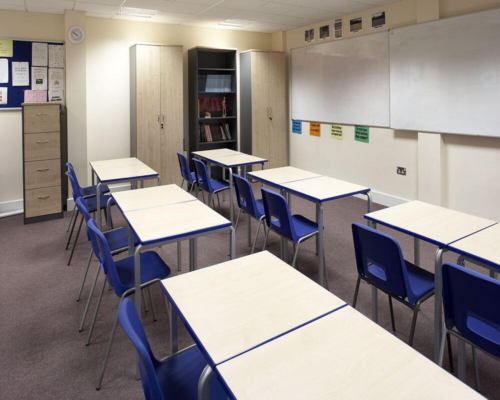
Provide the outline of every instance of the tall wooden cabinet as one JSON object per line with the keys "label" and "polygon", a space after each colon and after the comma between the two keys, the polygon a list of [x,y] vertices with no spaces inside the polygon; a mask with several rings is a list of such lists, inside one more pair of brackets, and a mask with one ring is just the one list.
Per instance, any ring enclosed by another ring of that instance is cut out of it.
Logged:
{"label": "tall wooden cabinet", "polygon": [[241,98],[240,112],[241,118],[241,128],[240,151],[270,160],[265,169],[288,166],[288,129],[286,83],[285,54],[281,52],[250,50],[240,54]]}
{"label": "tall wooden cabinet", "polygon": [[[181,179],[176,152],[183,152],[183,46],[135,45],[130,48],[131,98],[131,156],[139,159],[156,171],[160,173],[162,184],[181,183]],[[146,181],[145,186],[157,185],[152,181]]]}
{"label": "tall wooden cabinet", "polygon": [[61,103],[23,103],[23,161],[24,183],[24,224],[63,217],[62,184],[62,173],[63,145],[65,141],[62,135],[61,124]]}

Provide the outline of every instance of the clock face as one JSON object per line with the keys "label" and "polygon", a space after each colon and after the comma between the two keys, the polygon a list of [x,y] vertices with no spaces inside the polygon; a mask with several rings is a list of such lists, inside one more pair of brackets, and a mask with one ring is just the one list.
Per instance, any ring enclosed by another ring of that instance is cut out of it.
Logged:
{"label": "clock face", "polygon": [[75,26],[70,29],[68,33],[68,37],[71,42],[75,44],[77,44],[81,43],[84,39],[84,33],[83,29],[77,26]]}

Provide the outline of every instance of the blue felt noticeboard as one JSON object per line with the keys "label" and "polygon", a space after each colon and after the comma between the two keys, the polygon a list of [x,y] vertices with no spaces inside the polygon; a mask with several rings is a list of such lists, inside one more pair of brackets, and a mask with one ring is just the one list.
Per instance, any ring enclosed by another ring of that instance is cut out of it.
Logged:
{"label": "blue felt noticeboard", "polygon": [[[8,87],[8,103],[0,105],[0,109],[21,108],[21,105],[24,101],[24,90],[31,90],[31,79],[32,45],[32,41],[13,40],[13,57],[4,58],[8,60],[9,68],[9,83],[0,83],[0,87]],[[12,62],[28,62],[29,66],[30,86],[12,86]],[[60,45],[64,42],[42,42],[51,45]]]}

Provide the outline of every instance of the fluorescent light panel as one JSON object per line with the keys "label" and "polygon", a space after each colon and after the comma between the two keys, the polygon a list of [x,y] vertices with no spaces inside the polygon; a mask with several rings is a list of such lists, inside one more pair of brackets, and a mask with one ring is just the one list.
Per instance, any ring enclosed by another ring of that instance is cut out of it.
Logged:
{"label": "fluorescent light panel", "polygon": [[254,23],[256,22],[254,21],[243,20],[237,19],[228,19],[218,24],[218,25],[236,27],[245,27]]}
{"label": "fluorescent light panel", "polygon": [[158,13],[159,13],[159,10],[143,9],[139,8],[125,7],[121,7],[118,12],[117,15],[124,16],[135,17],[150,18],[154,16]]}

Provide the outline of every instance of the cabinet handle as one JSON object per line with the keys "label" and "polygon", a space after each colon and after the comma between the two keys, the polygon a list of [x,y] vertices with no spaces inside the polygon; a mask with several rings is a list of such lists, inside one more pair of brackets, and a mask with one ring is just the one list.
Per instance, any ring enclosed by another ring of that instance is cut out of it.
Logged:
{"label": "cabinet handle", "polygon": [[158,111],[158,122],[160,122],[160,111]]}
{"label": "cabinet handle", "polygon": [[46,199],[50,197],[50,195],[46,195],[48,196],[38,196],[38,199]]}
{"label": "cabinet handle", "polygon": [[37,141],[37,143],[48,143],[50,142],[46,140],[44,141]]}
{"label": "cabinet handle", "polygon": [[165,114],[166,113],[162,112],[162,118],[161,122],[163,125],[164,122]]}
{"label": "cabinet handle", "polygon": [[48,168],[44,168],[46,169],[37,169],[37,171],[47,171],[51,169]]}

